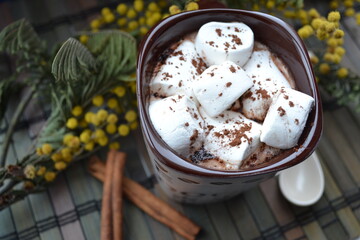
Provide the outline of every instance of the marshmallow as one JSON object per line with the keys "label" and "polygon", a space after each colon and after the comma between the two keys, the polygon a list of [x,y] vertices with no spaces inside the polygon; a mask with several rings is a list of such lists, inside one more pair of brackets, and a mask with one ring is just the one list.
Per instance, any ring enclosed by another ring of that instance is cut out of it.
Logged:
{"label": "marshmallow", "polygon": [[196,49],[199,54],[204,60],[208,66],[221,64],[223,62],[227,60],[234,61],[237,65],[242,66],[247,62],[252,52],[254,43],[254,35],[251,29],[245,24],[237,22],[230,23],[214,22],[210,22],[205,24],[200,28],[196,37],[195,44]]}
{"label": "marshmallow", "polygon": [[182,95],[175,95],[173,96],[158,100],[151,101],[149,108],[149,112],[150,118],[154,127],[163,140],[175,151],[182,156],[187,157],[193,152],[201,147],[203,143],[204,135],[203,129],[204,123],[197,109],[195,104],[189,97]]}
{"label": "marshmallow", "polygon": [[298,91],[291,89],[282,89],[279,93],[271,105],[264,121],[260,140],[270,146],[282,149],[288,149],[294,147],[297,143],[302,133],[308,117],[308,115],[314,103],[314,99],[312,97]]}
{"label": "marshmallow", "polygon": [[248,119],[238,112],[229,111],[225,111],[217,117],[212,118],[206,115],[205,111],[200,107],[200,112],[205,120],[205,134],[204,149],[213,155],[224,161],[227,169],[239,169],[241,162],[257,149],[260,144],[261,125],[253,121]]}
{"label": "marshmallow", "polygon": [[243,108],[242,109],[242,113],[247,117],[254,120],[263,121],[273,98],[280,88],[292,88],[287,78],[291,81],[291,78],[287,71],[284,64],[278,59],[274,57],[268,49],[263,45],[256,43],[254,52],[247,63],[243,68],[254,83],[252,88],[242,96],[241,100]]}
{"label": "marshmallow", "polygon": [[252,81],[243,70],[233,62],[227,61],[219,65],[214,65],[205,70],[193,83],[193,91],[195,96],[205,111],[210,117],[214,117],[218,115],[228,108],[246,91],[253,85]]}
{"label": "marshmallow", "polygon": [[206,69],[206,65],[200,58],[195,49],[194,43],[189,40],[183,40],[180,44],[170,55],[162,65],[150,84],[151,95],[155,94],[161,96],[169,96],[177,94],[185,94],[191,97],[192,91],[191,82]]}

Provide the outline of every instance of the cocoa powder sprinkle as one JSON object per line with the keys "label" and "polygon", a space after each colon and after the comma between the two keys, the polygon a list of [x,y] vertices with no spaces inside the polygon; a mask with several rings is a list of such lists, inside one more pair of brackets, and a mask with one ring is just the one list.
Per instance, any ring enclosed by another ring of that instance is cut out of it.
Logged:
{"label": "cocoa powder sprinkle", "polygon": [[244,99],[250,99],[254,101],[257,99],[252,96],[253,93],[251,91],[247,91],[242,97]]}
{"label": "cocoa powder sprinkle", "polygon": [[226,87],[229,87],[233,84],[231,82],[227,82],[226,85]]}
{"label": "cocoa powder sprinkle", "polygon": [[198,137],[198,133],[199,134],[197,129],[196,128],[193,132],[193,134],[190,138],[191,143],[192,142],[195,142]]}
{"label": "cocoa powder sprinkle", "polygon": [[222,134],[218,132],[214,132],[214,135],[219,138],[222,137],[224,136]]}
{"label": "cocoa powder sprinkle", "polygon": [[206,68],[207,67],[204,61],[200,58],[199,57],[196,68],[197,74],[198,74],[200,75]]}
{"label": "cocoa powder sprinkle", "polygon": [[218,36],[220,37],[222,34],[222,30],[221,29],[217,29],[215,30]]}
{"label": "cocoa powder sprinkle", "polygon": [[173,53],[172,55],[174,56],[183,55],[183,54],[182,50],[174,52]]}
{"label": "cocoa powder sprinkle", "polygon": [[290,107],[294,107],[294,103],[291,101],[289,101],[289,105]]}
{"label": "cocoa powder sprinkle", "polygon": [[252,142],[252,138],[250,138],[244,133],[250,131],[252,127],[252,126],[251,122],[250,124],[245,124],[237,131],[233,134],[234,139],[228,144],[233,147],[236,146],[241,145],[242,141],[241,138],[245,138],[250,144]]}
{"label": "cocoa powder sprinkle", "polygon": [[284,116],[286,113],[286,111],[281,107],[280,107],[276,110],[278,110],[280,116]]}
{"label": "cocoa powder sprinkle", "polygon": [[233,73],[237,72],[236,71],[235,67],[231,65],[229,68],[229,70]]}
{"label": "cocoa powder sprinkle", "polygon": [[196,68],[198,64],[197,65],[197,61],[194,59],[191,60],[192,65]]}
{"label": "cocoa powder sprinkle", "polygon": [[256,90],[256,94],[260,95],[263,99],[269,99],[271,96],[267,93],[269,92],[264,89],[260,89],[262,88]]}
{"label": "cocoa powder sprinkle", "polygon": [[166,72],[165,72],[161,74],[167,78],[172,78],[173,77],[170,73]]}
{"label": "cocoa powder sprinkle", "polygon": [[208,125],[207,127],[210,132],[214,127],[213,125]]}
{"label": "cocoa powder sprinkle", "polygon": [[238,36],[234,35],[232,35],[233,39],[232,38],[232,42],[234,42],[238,45],[242,45],[242,41],[241,40]]}

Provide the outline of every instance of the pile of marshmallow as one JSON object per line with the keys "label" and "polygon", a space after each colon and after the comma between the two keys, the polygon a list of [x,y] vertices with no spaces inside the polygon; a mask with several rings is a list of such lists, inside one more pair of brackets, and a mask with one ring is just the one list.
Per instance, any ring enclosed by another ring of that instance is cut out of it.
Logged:
{"label": "pile of marshmallow", "polygon": [[292,79],[283,63],[271,53],[267,47],[254,41],[254,33],[247,25],[237,22],[228,23],[216,22],[209,22],[201,27],[194,37],[180,41],[173,51],[156,71],[150,83],[151,99],[150,97],[149,113],[153,126],[164,141],[180,155],[187,158],[201,148],[217,158],[225,161],[228,169],[238,169],[242,161],[255,151],[262,143],[278,149],[288,149],[296,146],[314,102],[314,98],[293,89]]}

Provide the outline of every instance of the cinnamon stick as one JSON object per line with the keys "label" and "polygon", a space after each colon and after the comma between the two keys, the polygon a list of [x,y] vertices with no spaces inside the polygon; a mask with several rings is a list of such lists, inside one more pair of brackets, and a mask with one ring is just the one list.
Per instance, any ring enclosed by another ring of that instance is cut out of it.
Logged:
{"label": "cinnamon stick", "polygon": [[112,195],[113,193],[112,200],[113,222],[113,239],[116,240],[121,240],[122,238],[122,204],[123,182],[123,170],[125,165],[126,155],[125,153],[121,152],[116,152],[115,155],[115,160],[113,172],[113,182]]}
{"label": "cinnamon stick", "polygon": [[111,207],[112,187],[112,178],[114,166],[115,156],[115,151],[109,151],[107,157],[107,162],[106,169],[104,166],[103,171],[105,175],[103,179],[104,179],[103,191],[102,198],[101,221],[101,240],[111,240],[113,235],[112,230],[112,211]]}
{"label": "cinnamon stick", "polygon": [[[171,228],[186,239],[193,240],[200,230],[200,227],[198,226],[185,216],[170,206],[165,202],[154,195],[139,184],[132,180],[124,176],[123,179],[123,191],[125,196],[141,209],[155,219]],[[106,166],[100,159],[96,157],[91,157],[89,164],[89,172],[96,178],[101,181],[104,181],[105,177],[105,170]]]}
{"label": "cinnamon stick", "polygon": [[130,200],[138,206],[144,211],[151,216],[169,227],[185,238],[190,240],[194,239],[198,232],[199,232],[200,228],[194,224],[187,218],[177,211],[171,207],[165,202],[155,196],[140,185],[130,179],[126,178],[124,181],[124,191],[129,200]]}

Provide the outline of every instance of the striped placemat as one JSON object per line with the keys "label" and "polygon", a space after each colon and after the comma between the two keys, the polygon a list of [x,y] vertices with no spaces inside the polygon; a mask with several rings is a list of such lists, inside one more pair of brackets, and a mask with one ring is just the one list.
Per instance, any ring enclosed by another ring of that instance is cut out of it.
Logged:
{"label": "striped placemat", "polygon": [[[124,150],[129,154],[125,174],[139,183],[180,211],[202,227],[198,239],[210,240],[215,239],[357,239],[360,235],[360,116],[349,108],[340,108],[324,113],[324,132],[317,151],[323,168],[326,182],[325,192],[319,202],[310,207],[298,207],[291,204],[281,195],[276,178],[270,179],[251,190],[228,201],[205,205],[186,205],[171,201],[162,193],[154,177],[139,131],[124,141]],[[32,195],[0,212],[0,240],[27,239],[99,239],[102,184],[88,174],[85,161],[76,164],[58,177],[46,192]],[[79,0],[74,1],[38,0],[26,1],[17,0],[0,2],[0,28],[12,21],[25,16],[32,21],[43,38],[52,43],[63,40],[87,26],[87,20],[103,6],[119,4],[113,1]],[[149,239],[182,239],[181,237],[140,210],[129,201],[125,200],[124,215],[124,239],[138,240]],[[26,153],[49,113],[46,106],[40,98],[33,102],[18,126],[11,146],[9,164]],[[343,28],[347,31],[345,39],[346,56],[344,60],[345,65],[359,73],[360,65],[360,32],[351,18],[342,22]],[[0,142],[8,124],[6,120],[0,126]],[[6,69],[6,59],[0,58],[0,70]],[[17,104],[16,100],[20,96],[14,96],[13,106]],[[10,111],[5,118],[9,121]]]}
{"label": "striped placemat", "polygon": [[[129,156],[126,168],[126,175],[135,180],[196,222],[202,229],[198,239],[353,239],[360,235],[360,197],[358,175],[359,169],[359,156],[355,147],[356,142],[346,136],[347,131],[351,131],[353,138],[359,138],[360,128],[347,109],[340,109],[333,112],[325,112],[325,131],[317,152],[321,160],[326,182],[325,193],[318,203],[310,207],[298,207],[288,203],[280,193],[276,178],[272,178],[253,189],[228,201],[205,205],[184,205],[171,201],[161,192],[150,168],[139,131],[128,139],[124,147]],[[99,239],[102,184],[87,174],[85,161],[75,165],[59,177],[46,192],[33,195],[0,212],[0,239]],[[152,219],[129,202],[125,200],[124,215],[124,223],[125,239],[182,239],[166,227]],[[28,130],[24,128],[17,131],[22,138],[29,136]],[[13,144],[14,152],[19,152],[23,145]],[[347,130],[343,126],[351,126]]]}

